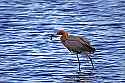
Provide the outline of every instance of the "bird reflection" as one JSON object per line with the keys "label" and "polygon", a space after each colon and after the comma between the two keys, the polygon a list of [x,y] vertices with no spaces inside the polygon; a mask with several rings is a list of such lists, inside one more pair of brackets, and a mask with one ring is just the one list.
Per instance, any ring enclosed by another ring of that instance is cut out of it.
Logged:
{"label": "bird reflection", "polygon": [[64,83],[91,83],[93,78],[93,73],[91,72],[89,73],[77,72],[73,75],[66,75],[64,78]]}

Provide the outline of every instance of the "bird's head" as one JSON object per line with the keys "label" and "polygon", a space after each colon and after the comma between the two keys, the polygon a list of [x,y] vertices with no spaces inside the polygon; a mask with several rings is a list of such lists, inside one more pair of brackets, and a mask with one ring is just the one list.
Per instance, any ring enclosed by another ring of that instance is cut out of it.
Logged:
{"label": "bird's head", "polygon": [[57,33],[57,35],[61,35],[61,39],[64,40],[66,40],[68,37],[68,33],[63,30],[59,30]]}
{"label": "bird's head", "polygon": [[64,35],[66,32],[63,30],[59,30],[57,33],[57,35]]}

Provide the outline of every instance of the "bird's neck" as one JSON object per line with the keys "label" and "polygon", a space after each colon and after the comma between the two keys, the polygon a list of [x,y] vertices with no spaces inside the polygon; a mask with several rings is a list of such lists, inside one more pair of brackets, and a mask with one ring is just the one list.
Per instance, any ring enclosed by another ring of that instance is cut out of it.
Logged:
{"label": "bird's neck", "polygon": [[61,36],[61,40],[64,41],[68,39],[68,33],[66,32]]}

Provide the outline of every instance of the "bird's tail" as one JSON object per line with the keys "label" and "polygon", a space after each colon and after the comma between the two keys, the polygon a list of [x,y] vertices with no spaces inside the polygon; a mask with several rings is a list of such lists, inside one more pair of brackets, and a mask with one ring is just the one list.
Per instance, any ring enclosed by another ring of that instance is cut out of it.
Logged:
{"label": "bird's tail", "polygon": [[94,53],[96,49],[92,47],[91,52],[92,53]]}
{"label": "bird's tail", "polygon": [[88,50],[88,53],[93,54],[94,53],[96,49],[90,46]]}

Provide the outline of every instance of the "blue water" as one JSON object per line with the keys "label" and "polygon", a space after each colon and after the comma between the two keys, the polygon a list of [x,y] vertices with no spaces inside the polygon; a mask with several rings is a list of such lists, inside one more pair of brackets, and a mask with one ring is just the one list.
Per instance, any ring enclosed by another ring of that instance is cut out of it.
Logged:
{"label": "blue water", "polygon": [[[0,0],[0,83],[125,83],[125,0]],[[90,61],[84,56],[80,55],[81,67],[81,71],[82,72],[78,73],[78,65],[76,55],[69,52],[61,43],[58,38],[53,38],[53,40],[49,40],[48,34],[53,34],[61,28],[73,35],[85,36],[91,43],[96,49],[96,52],[92,56],[94,63],[95,68],[93,71]]]}

